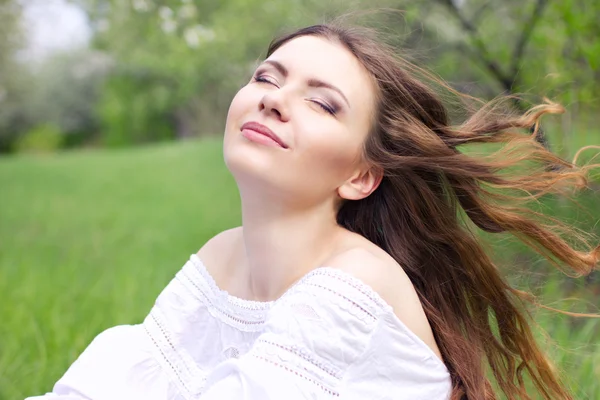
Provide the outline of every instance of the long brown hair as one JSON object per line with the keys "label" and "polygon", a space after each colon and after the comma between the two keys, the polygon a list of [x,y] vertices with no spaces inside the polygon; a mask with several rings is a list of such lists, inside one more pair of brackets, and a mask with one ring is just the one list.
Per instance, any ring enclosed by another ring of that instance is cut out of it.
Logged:
{"label": "long brown hair", "polygon": [[[451,125],[448,111],[432,87],[434,82],[459,95],[431,74],[397,56],[395,50],[381,41],[368,28],[333,23],[304,28],[273,41],[268,50],[267,57],[288,41],[300,36],[310,35],[322,37],[345,46],[371,74],[375,82],[378,97],[372,131],[365,142],[364,155],[368,161],[384,170],[383,180],[376,190],[364,200],[342,202],[336,218],[340,225],[367,238],[388,252],[405,270],[415,287],[453,381],[452,399],[497,399],[486,376],[486,361],[499,387],[508,398],[531,399],[525,390],[524,373],[528,374],[540,394],[546,399],[571,398],[550,363],[538,347],[532,334],[524,301],[533,299],[529,294],[515,289],[508,284],[484,249],[475,227],[490,233],[511,233],[558,265],[565,265],[580,275],[589,273],[600,260],[600,247],[592,249],[581,235],[558,221],[528,208],[527,204],[548,193],[562,192],[571,187],[584,188],[589,167],[577,167],[553,154],[535,140],[540,118],[543,114],[563,112],[559,105],[550,102],[534,107],[522,116],[506,110],[507,97],[480,104],[470,117],[458,125]],[[468,155],[458,150],[459,145],[494,143],[504,145],[499,151],[483,156]],[[512,168],[524,162],[528,163],[527,168]],[[572,233],[569,243],[563,233]]]}

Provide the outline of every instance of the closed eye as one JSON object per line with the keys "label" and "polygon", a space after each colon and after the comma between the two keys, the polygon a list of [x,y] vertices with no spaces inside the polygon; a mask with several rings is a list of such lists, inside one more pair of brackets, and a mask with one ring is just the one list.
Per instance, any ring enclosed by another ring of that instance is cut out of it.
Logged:
{"label": "closed eye", "polygon": [[273,81],[266,77],[268,76],[264,75],[257,75],[252,79],[256,82],[262,83],[266,83],[276,86],[278,85]]}
{"label": "closed eye", "polygon": [[330,106],[326,104],[315,100],[312,100],[310,101],[316,104],[323,109],[323,110],[332,115],[335,115],[337,111],[335,108]]}

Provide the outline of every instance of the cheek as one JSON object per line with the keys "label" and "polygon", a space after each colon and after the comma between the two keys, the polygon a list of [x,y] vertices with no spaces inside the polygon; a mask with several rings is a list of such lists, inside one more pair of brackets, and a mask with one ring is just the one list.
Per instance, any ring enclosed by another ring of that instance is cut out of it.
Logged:
{"label": "cheek", "polygon": [[249,102],[247,92],[245,87],[238,91],[232,100],[227,114],[226,123],[226,127],[231,128],[237,122],[239,118],[244,112],[245,108],[247,108]]}
{"label": "cheek", "polygon": [[305,145],[307,145],[303,152],[302,159],[302,170],[309,171],[312,176],[319,180],[326,180],[334,183],[338,183],[348,178],[360,156],[361,147],[359,143],[348,139],[349,133],[345,131],[315,134],[311,141]]}
{"label": "cheek", "polygon": [[252,99],[248,92],[247,87],[244,87],[238,91],[232,100],[229,107],[226,120],[224,135],[224,143],[223,141],[224,151],[226,152],[235,135],[239,134],[239,129],[241,126],[243,116],[248,113],[252,104]]}

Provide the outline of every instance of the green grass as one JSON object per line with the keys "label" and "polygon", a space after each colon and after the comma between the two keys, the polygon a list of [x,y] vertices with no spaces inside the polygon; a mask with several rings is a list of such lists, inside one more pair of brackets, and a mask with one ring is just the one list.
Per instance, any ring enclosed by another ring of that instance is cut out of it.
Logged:
{"label": "green grass", "polygon": [[192,253],[196,252],[206,240],[221,230],[238,225],[240,220],[239,201],[234,182],[223,164],[220,140],[207,140],[116,151],[88,151],[40,157],[21,157],[0,159],[0,295],[0,399],[16,399],[50,390],[53,384],[96,334],[113,324],[139,323],[150,309],[157,295]]}
{"label": "green grass", "polygon": [[[116,151],[81,151],[45,156],[0,157],[0,399],[19,399],[48,391],[95,335],[110,326],[141,322],[151,307],[157,295],[192,253],[217,232],[240,223],[239,200],[234,182],[222,162],[222,151],[219,138],[166,144]],[[551,355],[568,374],[578,399],[600,399],[600,332],[597,320],[575,320],[544,311],[536,314],[536,320],[556,343],[543,342]],[[564,297],[554,278],[543,287],[548,298],[557,300]],[[510,242],[502,258],[516,261],[523,250]],[[558,213],[575,214],[558,203],[550,206]],[[584,198],[583,204],[593,207],[596,197]],[[599,211],[595,209],[594,220],[600,219]],[[574,287],[581,292],[583,285],[579,282]],[[534,286],[540,282],[527,281]]]}

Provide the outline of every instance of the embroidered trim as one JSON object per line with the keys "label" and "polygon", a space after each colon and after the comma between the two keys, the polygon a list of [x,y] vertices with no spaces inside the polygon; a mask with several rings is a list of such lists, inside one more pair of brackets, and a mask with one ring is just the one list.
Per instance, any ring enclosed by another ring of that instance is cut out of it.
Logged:
{"label": "embroidered trim", "polygon": [[[153,343],[158,354],[155,355],[159,364],[166,366],[165,371],[176,384],[180,392],[186,400],[193,400],[190,388],[187,383],[189,372],[187,374],[181,371],[180,366],[182,359],[177,356],[173,357],[170,353],[177,353],[164,332],[161,328],[153,314],[154,309],[147,317],[143,324],[146,333]],[[169,345],[165,344],[166,341]]]}
{"label": "embroidered trim", "polygon": [[328,291],[333,294],[338,296],[351,304],[375,320],[376,318],[373,314],[368,311],[357,303],[346,296],[330,288],[314,283],[310,282],[306,284]]}
{"label": "embroidered trim", "polygon": [[268,311],[274,303],[274,301],[265,302],[246,300],[231,295],[226,291],[219,288],[211,274],[208,271],[201,260],[197,255],[193,254],[190,258],[190,260],[195,267],[194,271],[199,273],[203,280],[208,286],[213,295],[217,298],[225,300],[230,304],[243,310],[256,311]]}
{"label": "embroidered trim", "polygon": [[[234,316],[231,308],[226,307],[222,304],[216,304],[213,297],[212,298],[186,274],[175,276],[185,287],[186,283],[181,279],[185,278],[188,283],[194,286],[196,290],[192,294],[208,307],[207,308],[212,315],[221,321],[229,325],[244,331],[255,331],[265,323],[265,316],[259,316],[262,318],[255,320],[251,320],[248,318],[242,318]],[[246,327],[255,325],[256,327],[252,329],[246,329]]]}
{"label": "embroidered trim", "polygon": [[[240,323],[259,324],[265,321],[267,313],[274,304],[293,293],[304,284],[318,277],[324,277],[336,280],[355,290],[364,296],[361,300],[369,300],[371,304],[359,304],[359,299],[355,301],[349,300],[355,305],[375,319],[374,314],[378,314],[377,310],[389,312],[391,308],[373,289],[358,279],[349,274],[334,268],[325,266],[314,269],[303,277],[297,282],[277,300],[266,302],[262,302],[242,299],[231,295],[227,292],[220,289],[200,259],[196,254],[192,254],[190,258],[195,274],[189,272],[185,267],[182,271],[186,277],[203,295],[208,302],[216,309]],[[199,277],[208,287],[210,295],[200,287],[202,286],[197,280]],[[350,299],[341,294],[342,291],[326,288],[330,291]],[[372,309],[370,313],[367,308]]]}
{"label": "embroidered trim", "polygon": [[342,375],[341,371],[337,368],[330,364],[320,361],[315,357],[313,356],[311,352],[303,348],[296,346],[287,346],[263,339],[259,339],[259,342],[276,347],[281,350],[286,351],[297,356],[323,371],[333,378],[341,379]]}
{"label": "embroidered trim", "polygon": [[256,358],[276,366],[282,368],[287,371],[296,375],[297,376],[302,378],[313,384],[328,394],[335,397],[339,397],[339,393],[327,387],[321,383],[287,366],[269,359],[260,355],[252,354],[252,356]]}
{"label": "embroidered trim", "polygon": [[171,377],[171,380],[175,382],[179,388],[180,393],[188,400],[193,400],[200,394],[204,388],[206,379],[206,375],[197,365],[187,352],[185,348],[179,349],[173,344],[169,330],[165,327],[161,317],[159,309],[154,307],[143,323],[146,332],[154,344],[157,351],[155,356],[161,365],[168,366],[165,370]]}
{"label": "embroidered trim", "polygon": [[[162,323],[159,321],[154,313],[151,313],[150,316],[154,322],[156,327],[158,327],[159,330],[165,340],[169,346],[171,351],[177,354],[177,350],[173,344],[170,338],[170,336],[167,332]],[[188,373],[190,373],[190,371],[188,367],[184,364]]]}
{"label": "embroidered trim", "polygon": [[362,294],[373,303],[377,308],[385,310],[390,306],[382,299],[378,293],[374,291],[371,287],[367,285],[360,280],[349,274],[334,268],[328,267],[323,267],[318,269],[314,270],[314,275],[317,276],[321,275],[336,279],[348,285]]}
{"label": "embroidered trim", "polygon": [[177,378],[177,380],[184,388],[189,393],[187,386],[177,371],[175,367],[170,361],[168,356],[164,352],[161,347],[155,339],[153,335],[148,330],[147,326],[144,326],[144,330],[153,343],[156,349],[161,353],[162,359],[166,362],[170,369]]}

